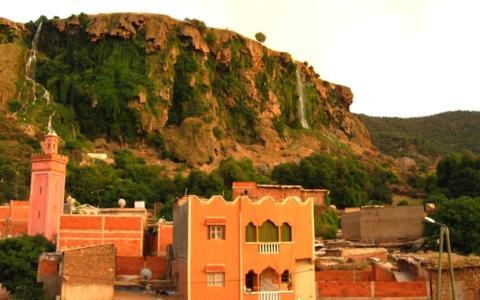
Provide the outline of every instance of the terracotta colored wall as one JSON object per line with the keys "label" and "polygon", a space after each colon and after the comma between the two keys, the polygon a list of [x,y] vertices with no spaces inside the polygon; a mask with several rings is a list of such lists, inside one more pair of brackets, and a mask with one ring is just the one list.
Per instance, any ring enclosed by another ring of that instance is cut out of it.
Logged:
{"label": "terracotta colored wall", "polygon": [[393,272],[377,264],[372,264],[372,273],[373,281],[380,282],[395,282],[396,280],[395,276],[394,276]]}
{"label": "terracotta colored wall", "polygon": [[38,276],[57,276],[58,274],[59,269],[59,264],[57,261],[51,260],[41,259],[38,264],[38,268],[37,273],[38,271]]}
{"label": "terracotta colored wall", "polygon": [[360,282],[367,282],[371,280],[371,276],[372,274],[370,270],[327,270],[323,271],[316,271],[316,281],[331,282],[355,282],[353,281]]}
{"label": "terracotta colored wall", "polygon": [[116,276],[123,275],[138,275],[140,274],[140,270],[145,266],[145,261],[143,257],[134,257],[116,256],[115,261],[115,265],[116,267],[115,272]]}
{"label": "terracotta colored wall", "polygon": [[154,279],[164,278],[165,274],[165,258],[161,257],[152,256],[142,257],[133,257],[117,256],[115,263],[116,267],[115,272],[116,276],[123,275],[139,275],[141,270],[145,267],[149,268],[152,272],[153,278]]}
{"label": "terracotta colored wall", "polygon": [[26,234],[28,225],[28,220],[29,202],[25,201],[11,200],[8,206],[0,206],[0,237],[11,237]]}
{"label": "terracotta colored wall", "polygon": [[354,297],[371,297],[371,286],[370,282],[337,282],[333,283],[329,282],[317,282],[317,286],[318,290],[317,297],[337,297],[341,298]]}
{"label": "terracotta colored wall", "polygon": [[62,215],[60,219],[60,228],[57,245],[57,250],[62,250],[93,245],[113,243],[116,247],[118,256],[143,256],[143,218],[140,216],[120,216],[98,215],[94,216],[88,215]]}
{"label": "terracotta colored wall", "polygon": [[413,281],[415,282],[375,282],[375,297],[428,297],[428,282]]}
{"label": "terracotta colored wall", "polygon": [[158,224],[157,245],[157,255],[160,256],[164,256],[166,255],[165,250],[166,252],[167,245],[171,245],[173,242],[173,224],[164,224],[160,223]]}
{"label": "terracotta colored wall", "polygon": [[333,283],[329,282],[317,282],[318,294],[319,299],[326,298],[337,298],[342,299],[359,297],[378,298],[383,297],[387,298],[414,297],[419,297],[419,299],[428,299],[428,282],[337,282]]}
{"label": "terracotta colored wall", "polygon": [[151,270],[153,275],[153,279],[157,279],[161,278],[161,279],[165,278],[165,273],[166,261],[165,257],[150,256],[146,256],[146,266]]}

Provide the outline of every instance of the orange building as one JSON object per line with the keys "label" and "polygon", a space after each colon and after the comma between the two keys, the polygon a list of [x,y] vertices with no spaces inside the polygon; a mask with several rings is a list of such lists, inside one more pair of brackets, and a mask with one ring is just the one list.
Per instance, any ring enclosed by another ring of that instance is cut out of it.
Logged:
{"label": "orange building", "polygon": [[195,196],[188,196],[177,201],[173,213],[174,224],[173,229],[173,249],[174,257],[172,269],[172,277],[177,286],[179,299],[200,299],[257,300],[315,299],[314,242],[314,232],[313,215],[314,201],[310,198],[303,201],[296,197],[288,197],[280,201],[267,196],[254,202],[245,196],[237,197],[233,202],[228,202],[218,195],[208,199],[201,199]]}
{"label": "orange building", "polygon": [[28,235],[34,235],[41,234],[51,241],[55,240],[58,228],[60,215],[63,213],[66,169],[66,165],[68,161],[68,157],[58,154],[58,147],[59,139],[54,131],[50,131],[45,137],[44,142],[41,142],[43,153],[32,155],[32,170],[30,192],[28,227]]}
{"label": "orange building", "polygon": [[281,201],[288,197],[298,197],[303,200],[310,198],[313,198],[314,204],[319,206],[323,206],[328,195],[329,191],[325,189],[305,189],[299,185],[285,185],[263,184],[258,184],[254,182],[233,182],[232,189],[232,194],[233,198],[240,196],[247,196],[253,200],[259,199],[267,196],[272,198],[277,201]]}

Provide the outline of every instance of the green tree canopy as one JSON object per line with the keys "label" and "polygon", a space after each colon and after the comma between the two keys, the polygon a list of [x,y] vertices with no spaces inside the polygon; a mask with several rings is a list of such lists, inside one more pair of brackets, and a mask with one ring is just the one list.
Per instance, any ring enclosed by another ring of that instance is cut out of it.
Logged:
{"label": "green tree canopy", "polygon": [[47,240],[42,236],[35,236],[33,237],[24,235],[24,236],[0,240],[0,282],[8,291],[12,293],[15,299],[43,299],[42,285],[36,282],[37,269],[38,265],[38,259],[41,253],[54,251],[54,245]]}
{"label": "green tree canopy", "polygon": [[[447,200],[441,203],[438,208],[430,217],[439,222],[447,225],[450,230],[450,235],[453,251],[465,254],[475,253],[480,255],[480,223],[477,221],[480,220],[480,197],[475,198],[467,197]],[[425,227],[424,234],[427,239],[427,244],[431,249],[438,250],[438,245],[436,242],[439,236],[439,227],[433,224],[428,223]]]}

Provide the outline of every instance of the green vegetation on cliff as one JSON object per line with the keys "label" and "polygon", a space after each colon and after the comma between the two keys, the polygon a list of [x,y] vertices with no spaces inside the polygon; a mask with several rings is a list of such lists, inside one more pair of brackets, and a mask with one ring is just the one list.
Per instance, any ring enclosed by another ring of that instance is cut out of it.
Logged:
{"label": "green vegetation on cliff", "polygon": [[371,203],[377,204],[379,203],[392,204],[391,193],[388,187],[388,183],[394,183],[397,179],[392,173],[379,167],[368,169],[366,165],[355,158],[335,159],[327,155],[316,155],[302,159],[298,164],[292,163],[280,164],[273,168],[272,173],[272,179],[281,184],[298,184],[308,188],[325,188],[331,191],[330,197],[335,205],[342,208],[365,205]]}

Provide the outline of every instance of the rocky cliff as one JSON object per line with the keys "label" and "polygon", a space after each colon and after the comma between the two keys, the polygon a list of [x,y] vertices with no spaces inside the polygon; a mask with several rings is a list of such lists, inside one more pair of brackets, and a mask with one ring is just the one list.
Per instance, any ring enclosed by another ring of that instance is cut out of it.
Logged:
{"label": "rocky cliff", "polygon": [[[196,20],[179,21],[163,15],[120,13],[122,14],[80,15],[64,19],[40,19],[34,23],[20,24],[0,18],[0,107],[31,135],[38,135],[45,130],[47,116],[55,111],[54,124],[71,147],[77,145],[76,140],[85,137],[91,141],[107,140],[140,149],[145,153],[154,148],[160,159],[184,163],[190,166],[210,168],[226,157],[249,158],[259,167],[269,168],[278,163],[297,160],[316,152],[326,152],[337,154],[377,155],[364,124],[348,110],[354,96],[349,88],[323,80],[308,63],[295,61],[288,53],[274,51],[257,42],[232,31],[208,28],[203,22]],[[35,78],[38,86],[26,79],[25,66],[28,57],[32,55],[32,43],[37,33]],[[53,101],[48,102],[43,87],[47,89]]]}

